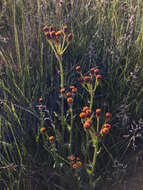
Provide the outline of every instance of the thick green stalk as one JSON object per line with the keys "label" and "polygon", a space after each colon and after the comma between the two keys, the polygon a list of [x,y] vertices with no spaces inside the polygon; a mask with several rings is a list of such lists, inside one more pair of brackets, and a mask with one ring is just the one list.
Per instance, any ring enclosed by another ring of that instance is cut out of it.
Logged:
{"label": "thick green stalk", "polygon": [[[60,84],[61,89],[64,88],[64,76],[63,72],[62,59],[62,55],[57,55],[56,53],[56,57],[58,61],[60,70],[60,75],[61,79]],[[61,111],[61,121],[62,127],[63,137],[64,135],[65,128],[64,113],[64,96],[62,96]]]}

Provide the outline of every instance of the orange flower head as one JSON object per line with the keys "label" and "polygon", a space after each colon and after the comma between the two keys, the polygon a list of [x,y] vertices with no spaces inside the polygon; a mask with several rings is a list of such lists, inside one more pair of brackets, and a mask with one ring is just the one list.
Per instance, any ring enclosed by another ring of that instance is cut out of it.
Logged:
{"label": "orange flower head", "polygon": [[80,168],[82,166],[82,162],[80,161],[78,161],[77,164]]}
{"label": "orange flower head", "polygon": [[67,37],[67,42],[71,42],[72,38],[72,34],[70,33]]}
{"label": "orange flower head", "polygon": [[73,89],[75,88],[75,86],[71,86],[68,88]]}
{"label": "orange flower head", "polygon": [[80,73],[81,71],[81,67],[80,66],[76,66],[76,71]]}
{"label": "orange flower head", "polygon": [[96,77],[97,82],[98,81],[102,78],[100,74],[99,73]]}
{"label": "orange flower head", "polygon": [[53,39],[55,39],[56,35],[55,31],[51,31],[53,32],[50,32],[50,37]]}
{"label": "orange flower head", "polygon": [[108,121],[109,121],[112,116],[112,114],[108,112],[105,114],[105,120]]}
{"label": "orange flower head", "polygon": [[87,122],[85,122],[83,126],[85,129],[90,129],[91,125],[91,123]]}
{"label": "orange flower head", "polygon": [[73,88],[72,91],[73,94],[76,94],[77,90],[77,88]]}
{"label": "orange flower head", "polygon": [[85,112],[87,117],[90,117],[91,115],[91,110],[87,109]]}
{"label": "orange flower head", "polygon": [[109,128],[110,130],[111,126],[111,125],[107,123],[105,123],[104,126],[104,128]]}
{"label": "orange flower head", "polygon": [[94,71],[94,75],[97,76],[99,73],[99,69],[95,69]]}
{"label": "orange flower head", "polygon": [[75,159],[78,161],[80,161],[80,158],[78,157]]}
{"label": "orange flower head", "polygon": [[65,93],[65,88],[63,88],[59,91],[63,94]]}
{"label": "orange flower head", "polygon": [[101,109],[96,109],[96,117],[99,118],[101,114]]}
{"label": "orange flower head", "polygon": [[92,68],[90,70],[91,75],[94,75],[94,70],[96,69]]}
{"label": "orange flower head", "polygon": [[44,99],[41,97],[39,99],[40,103],[42,103]]}
{"label": "orange flower head", "polygon": [[75,161],[75,156],[71,155],[73,156],[70,156],[70,160],[73,161]]}
{"label": "orange flower head", "polygon": [[45,133],[46,132],[46,128],[43,127],[39,130],[43,133]]}
{"label": "orange flower head", "polygon": [[85,112],[81,112],[80,114],[80,118],[83,118],[81,119],[86,118],[86,113]]}
{"label": "orange flower head", "polygon": [[57,31],[56,33],[56,37],[59,38],[63,33],[63,31],[59,30],[61,31]]}
{"label": "orange flower head", "polygon": [[84,81],[84,80],[81,76],[79,79],[78,77],[78,82],[83,83]]}
{"label": "orange flower head", "polygon": [[86,83],[91,83],[92,82],[92,78],[90,76],[86,76],[85,75],[84,80]]}
{"label": "orange flower head", "polygon": [[64,26],[63,29],[64,34],[68,33],[67,32],[68,27],[66,26]]}
{"label": "orange flower head", "polygon": [[67,98],[67,101],[68,103],[72,103],[73,101],[72,97],[68,97],[70,98]]}
{"label": "orange flower head", "polygon": [[86,106],[85,107],[84,106],[82,110],[85,111],[89,110],[89,108],[90,107]]}
{"label": "orange flower head", "polygon": [[47,32],[46,35],[46,39],[48,40],[52,39],[51,38],[50,32]]}
{"label": "orange flower head", "polygon": [[75,170],[77,168],[77,164],[74,163],[72,166]]}
{"label": "orange flower head", "polygon": [[53,137],[55,136],[50,136],[49,139],[50,142],[53,142],[55,138]]}
{"label": "orange flower head", "polygon": [[67,92],[66,95],[67,97],[71,97],[72,93],[71,95],[71,92]]}
{"label": "orange flower head", "polygon": [[49,29],[46,25],[45,27],[44,25],[43,30],[45,33],[49,31]]}
{"label": "orange flower head", "polygon": [[101,129],[100,133],[102,134],[102,135],[110,133],[109,132],[109,128],[105,128]]}

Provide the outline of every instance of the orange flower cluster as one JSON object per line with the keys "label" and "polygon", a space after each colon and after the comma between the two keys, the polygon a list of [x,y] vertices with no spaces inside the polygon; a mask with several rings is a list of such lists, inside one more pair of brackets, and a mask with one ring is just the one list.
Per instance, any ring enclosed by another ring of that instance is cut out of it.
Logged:
{"label": "orange flower cluster", "polygon": [[103,126],[103,127],[100,132],[101,136],[102,135],[108,134],[111,127],[111,125],[107,123],[106,122]]}
{"label": "orange flower cluster", "polygon": [[86,129],[90,129],[91,125],[92,126],[90,118],[91,114],[91,111],[88,106],[84,106],[86,107],[83,107],[81,114],[80,112],[80,117],[84,122],[83,127]]}
{"label": "orange flower cluster", "polygon": [[62,88],[60,91],[62,95],[66,98],[67,98],[67,103],[69,103],[69,104],[73,102],[73,98],[77,92],[77,88],[75,86],[71,86],[69,87],[70,91],[66,92],[65,88]]}
{"label": "orange flower cluster", "polygon": [[99,81],[101,79],[101,75],[99,73],[99,69],[91,68],[90,71],[90,76],[84,76],[83,78],[82,73],[82,71],[80,66],[79,65],[77,66],[76,67],[77,74],[78,72],[81,76],[82,77],[78,78],[78,81],[82,83],[83,82],[87,83],[91,83],[93,79],[94,75],[95,76],[97,81]]}
{"label": "orange flower cluster", "polygon": [[53,40],[58,43],[59,41],[58,40],[62,35],[66,35],[67,35],[67,38],[67,40],[66,38],[67,42],[70,42],[72,39],[72,34],[70,33],[69,32],[68,36],[67,34],[67,26],[64,26],[63,29],[56,32],[53,27],[54,26],[51,26],[47,27],[49,26],[44,26],[43,30],[45,35],[46,35],[47,40]]}
{"label": "orange flower cluster", "polygon": [[82,162],[81,162],[79,157],[76,157],[72,155],[70,158],[71,164],[71,165],[75,170],[77,167],[81,167],[82,166]]}

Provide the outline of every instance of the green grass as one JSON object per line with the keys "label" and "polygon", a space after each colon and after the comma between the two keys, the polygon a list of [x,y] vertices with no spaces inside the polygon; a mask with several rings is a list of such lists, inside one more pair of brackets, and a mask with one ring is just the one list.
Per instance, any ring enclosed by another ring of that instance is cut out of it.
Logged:
{"label": "green grass", "polygon": [[[129,127],[134,120],[137,123],[142,116],[142,100],[143,92],[142,85],[143,71],[142,66],[143,40],[142,36],[143,20],[143,15],[142,10],[143,4],[141,0],[136,1],[130,0],[117,0],[113,1],[109,0],[99,1],[87,0],[71,1],[65,0],[60,7],[57,1],[49,0],[45,1],[35,0],[25,0],[19,1],[3,0],[0,4],[0,99],[1,103],[0,108],[0,145],[1,149],[0,160],[0,185],[1,189],[22,189],[26,190],[55,189],[66,189],[66,185],[71,189],[77,189],[78,182],[77,175],[80,176],[80,181],[81,189],[89,189],[83,182],[88,183],[88,179],[84,167],[76,173],[65,163],[69,161],[67,157],[68,144],[58,145],[58,154],[57,163],[53,158],[55,153],[45,146],[47,139],[40,132],[40,127],[45,127],[48,131],[48,135],[55,135],[60,143],[62,138],[60,127],[60,90],[60,76],[56,58],[45,38],[43,31],[45,25],[53,25],[57,30],[66,25],[68,26],[68,32],[72,32],[73,38],[69,47],[63,56],[64,82],[64,87],[67,88],[71,85],[75,85],[79,89],[73,107],[74,113],[74,128],[73,132],[74,142],[74,153],[80,155],[83,161],[86,156],[92,157],[92,146],[91,149],[91,153],[87,155],[85,143],[85,134],[81,127],[79,115],[83,106],[85,106],[89,97],[87,92],[83,90],[77,81],[78,76],[75,70],[76,65],[80,65],[85,76],[92,67],[99,68],[102,76],[102,80],[100,85],[97,89],[93,107],[94,111],[100,107],[105,114],[108,111],[112,113],[112,126],[111,133],[104,139],[102,148],[98,158],[95,175],[96,176],[95,185],[99,178],[102,181],[106,172],[110,171],[114,161],[116,159],[122,162],[131,146],[130,142],[132,135],[127,140],[122,137],[129,131]],[[43,104],[46,105],[46,110],[41,113],[38,108],[40,96],[44,98]],[[67,113],[67,124],[70,120]],[[50,118],[47,121],[42,119],[46,117]],[[69,109],[66,104],[65,110]],[[127,115],[128,121],[124,120]],[[72,180],[70,180],[70,175],[72,175]],[[65,167],[61,167],[63,163]]]}

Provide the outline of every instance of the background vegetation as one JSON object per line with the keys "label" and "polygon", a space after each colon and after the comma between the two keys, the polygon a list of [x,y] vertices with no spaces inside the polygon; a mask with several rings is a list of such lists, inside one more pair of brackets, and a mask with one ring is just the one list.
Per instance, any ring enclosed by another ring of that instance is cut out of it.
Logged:
{"label": "background vegetation", "polygon": [[[96,99],[94,103],[94,108],[101,107],[104,112],[109,111],[112,113],[112,127],[111,132],[104,141],[105,146],[100,155],[99,161],[96,167],[96,179],[105,180],[109,183],[120,181],[128,166],[129,162],[128,156],[131,152],[135,151],[140,155],[142,151],[141,142],[143,122],[142,118],[143,108],[143,69],[142,65],[143,53],[143,39],[142,35],[143,25],[143,2],[140,0],[135,1],[131,0],[67,0],[2,0],[0,3],[0,150],[0,185],[1,189],[35,190],[44,189],[77,189],[75,176],[70,169],[64,168],[61,166],[54,166],[52,156],[43,148],[44,142],[43,137],[40,133],[40,127],[45,126],[49,130],[53,127],[58,125],[58,120],[54,113],[59,114],[60,110],[60,96],[59,98],[60,85],[59,81],[60,77],[56,59],[44,36],[43,29],[45,25],[52,25],[57,29],[62,28],[64,25],[68,25],[68,30],[72,32],[73,38],[72,42],[63,57],[63,62],[65,82],[65,87],[72,85],[79,87],[78,93],[74,108],[77,115],[84,104],[87,94],[80,87],[77,81],[77,75],[75,72],[75,66],[79,64],[85,74],[92,67],[99,68],[102,75],[102,79],[100,87],[96,90]],[[44,98],[44,113],[47,120],[44,121],[38,108],[40,96]],[[81,189],[89,189],[86,185],[81,183]],[[78,146],[75,150],[75,154],[80,154]],[[87,180],[83,173],[83,182]],[[80,141],[76,135],[76,142]],[[77,128],[76,134],[80,133]]]}

